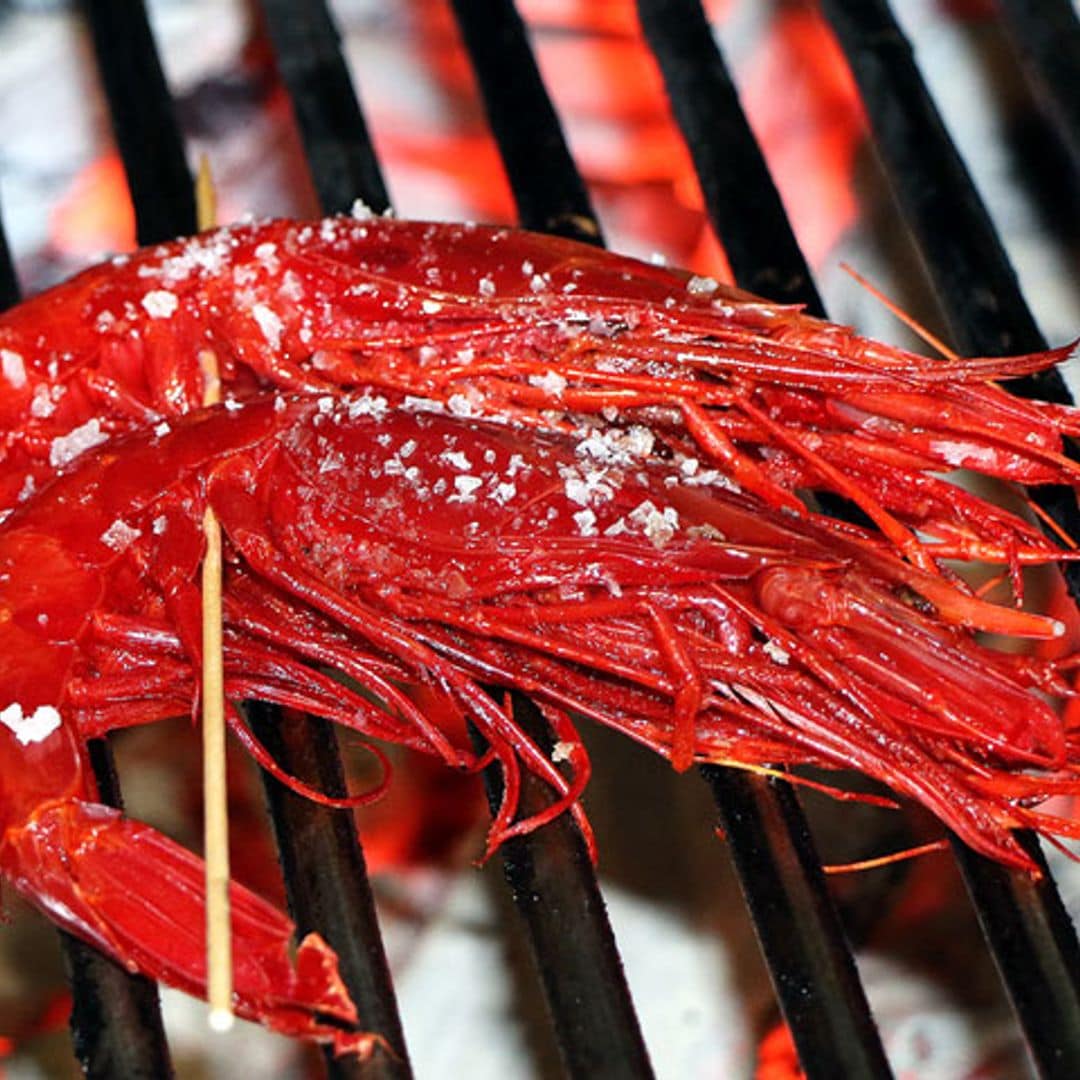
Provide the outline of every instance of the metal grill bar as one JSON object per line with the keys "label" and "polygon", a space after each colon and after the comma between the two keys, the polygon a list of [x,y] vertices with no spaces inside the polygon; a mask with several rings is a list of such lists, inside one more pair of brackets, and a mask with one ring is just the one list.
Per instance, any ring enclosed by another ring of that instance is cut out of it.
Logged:
{"label": "metal grill bar", "polygon": [[[566,1066],[573,1076],[651,1077],[652,1071],[603,900],[580,834],[568,817],[503,846],[504,869],[527,931]],[[452,2],[524,227],[601,245],[602,234],[581,177],[566,146],[561,126],[538,70],[525,28],[511,0],[482,5],[465,0]],[[525,695],[512,694],[514,715],[541,745],[550,744],[546,726]],[[528,813],[542,805],[542,784],[523,783],[522,810]],[[489,796],[495,806],[501,782],[490,769],[485,777]]]}
{"label": "metal grill bar", "polygon": [[20,288],[4,230],[0,227],[0,311],[6,310],[20,300]]}
{"label": "metal grill bar", "polygon": [[[507,841],[501,849],[505,875],[516,905],[525,922],[551,1012],[556,1017],[560,1051],[568,1074],[581,1080],[649,1080],[654,1075],[633,1008],[618,951],[586,845],[573,819],[566,813],[537,832]],[[548,728],[536,706],[522,694],[512,695],[515,722],[549,755],[552,749]],[[551,792],[543,782],[528,774],[523,779],[519,806],[523,815],[533,815],[551,803]],[[503,798],[503,776],[496,763],[485,770],[484,781],[493,814]]]}
{"label": "metal grill bar", "polygon": [[[355,818],[350,811],[328,809],[294,793],[270,775],[263,774],[291,911],[295,914],[299,938],[312,931],[320,933],[337,954],[349,991],[358,1005],[365,1030],[380,1033],[393,1052],[378,1044],[364,1062],[354,1057],[336,1058],[327,1050],[326,1058],[329,1075],[344,1080],[405,1080],[412,1075],[362,850],[356,839]],[[244,708],[255,734],[279,763],[288,762],[289,773],[331,796],[340,797],[347,793],[334,730],[328,721],[275,707],[255,700]],[[331,875],[324,873],[326,865],[336,868]]]}
{"label": "metal grill bar", "polygon": [[[268,774],[263,774],[289,896],[290,909],[300,928],[319,929],[339,954],[342,975],[360,1010],[365,1029],[384,1037],[394,1054],[375,1052],[366,1064],[330,1061],[331,1072],[389,1080],[411,1076],[404,1036],[359,839],[352,814],[319,806],[283,790]],[[291,95],[314,182],[326,211],[348,209],[359,196],[371,209],[387,209],[387,193],[354,90],[342,57],[337,29],[321,0],[299,5],[270,0],[261,5],[275,51],[275,61]],[[328,793],[344,793],[343,775],[333,726],[323,720],[291,713],[286,721],[276,707],[263,703],[248,704],[255,732],[290,773],[310,780]]]}
{"label": "metal grill bar", "polygon": [[158,243],[195,232],[196,222],[194,191],[168,90],[142,0],[83,0],[81,6],[91,32],[99,69],[109,105],[114,135],[122,158],[135,211],[137,238],[140,245]]}
{"label": "metal grill bar", "polygon": [[599,245],[604,241],[584,184],[570,154],[560,124],[541,77],[523,23],[512,0],[450,0],[479,83],[491,128],[496,139],[518,209],[521,226],[533,230]]}
{"label": "metal grill bar", "polygon": [[[824,7],[856,76],[890,180],[931,272],[954,334],[966,350],[992,355],[1035,350],[1045,345],[1025,302],[997,234],[923,84],[909,46],[885,3],[874,0],[824,0]],[[1046,1076],[1080,1076],[1080,950],[1074,929],[1048,872],[1036,884],[1023,872],[1011,871],[972,852],[953,840],[966,883],[1039,1071]],[[1050,492],[1050,501],[1039,500],[1071,534],[1078,537],[1076,501],[1071,492]],[[1068,400],[1060,375],[1055,371],[1019,387],[1054,400]],[[1065,573],[1074,599],[1080,596],[1080,574]],[[1018,836],[1028,851],[1038,848],[1034,836]]]}
{"label": "metal grill bar", "polygon": [[708,766],[702,771],[714,789],[721,820],[781,1007],[796,1045],[802,1069],[810,1080],[840,1077],[883,1078],[892,1077],[853,959],[829,893],[806,821],[790,784]]}
{"label": "metal grill bar", "polygon": [[711,223],[721,241],[738,285],[780,303],[804,303],[810,313],[824,317],[824,307],[755,138],[743,114],[738,96],[699,0],[637,0],[640,25],[660,67],[672,110],[692,157]]}
{"label": "metal grill bar", "polygon": [[998,6],[1018,47],[1022,61],[1039,98],[1071,154],[1076,169],[1080,172],[1080,19],[1071,0],[999,0]]}
{"label": "metal grill bar", "polygon": [[[780,1005],[808,1076],[891,1076],[839,917],[831,901],[805,818],[790,784],[713,767],[703,770],[712,788]],[[825,316],[824,308],[764,159],[743,112],[723,58],[698,0],[637,0],[640,24],[660,67],[674,115],[693,158],[708,212],[740,285],[779,301],[804,304],[811,313]]]}
{"label": "metal grill bar", "polygon": [[347,213],[359,196],[374,213],[383,213],[391,203],[342,51],[339,32],[323,0],[262,0],[261,7],[274,50],[277,69],[290,97],[312,177],[324,213]]}
{"label": "metal grill bar", "polygon": [[[75,1055],[89,1080],[159,1080],[167,1080],[174,1074],[163,1029],[157,985],[151,980],[130,974],[123,967],[92,946],[67,932],[59,931],[61,948],[72,996],[72,1011],[69,1019]],[[93,739],[86,745],[101,803],[123,810],[122,797],[107,741]],[[20,289],[4,231],[0,226],[0,312],[20,300]]]}

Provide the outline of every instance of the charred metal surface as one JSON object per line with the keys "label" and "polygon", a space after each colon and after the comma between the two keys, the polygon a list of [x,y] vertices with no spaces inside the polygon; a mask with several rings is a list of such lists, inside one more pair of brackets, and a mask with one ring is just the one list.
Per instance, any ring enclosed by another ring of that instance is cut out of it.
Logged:
{"label": "charred metal surface", "polygon": [[289,93],[314,184],[324,213],[346,213],[359,197],[374,213],[382,213],[391,205],[356,94],[343,57],[338,30],[323,0],[261,0],[261,8],[274,50],[277,69]]}
{"label": "charred metal surface", "polygon": [[586,188],[570,155],[558,118],[540,75],[524,25],[512,0],[451,0],[454,11],[479,82],[491,128],[496,139],[518,209],[522,227],[598,245],[603,241],[599,223],[592,209]]}
{"label": "charred metal surface", "polygon": [[[341,975],[362,1016],[363,1029],[381,1036],[388,1046],[376,1045],[369,1060],[327,1058],[330,1075],[351,1080],[400,1080],[412,1076],[372,895],[352,813],[325,807],[293,792],[264,771],[263,778],[272,817],[290,909],[300,938],[317,931],[338,955]],[[311,786],[337,798],[347,793],[334,730],[329,722],[260,702],[247,702],[244,709],[254,733],[283,768]]]}
{"label": "charred metal surface", "polygon": [[[568,1075],[585,1080],[648,1080],[653,1074],[605,907],[584,839],[570,815],[565,814],[537,831],[505,842],[500,850],[506,877],[516,906],[525,923],[529,945],[540,976]],[[523,694],[512,695],[515,722],[548,754],[552,748],[547,725],[536,706]],[[551,803],[551,790],[539,779],[528,774],[523,776],[519,816],[532,816]],[[504,792],[500,767],[494,763],[484,771],[485,788],[494,815]]]}
{"label": "charred metal surface", "polygon": [[20,300],[20,287],[4,231],[0,227],[0,311],[6,310]]}
{"label": "charred metal surface", "polygon": [[137,238],[140,245],[158,243],[196,232],[194,189],[172,104],[142,0],[83,0],[81,7],[90,30],[100,73],[108,100],[114,135],[122,158],[135,210]]}
{"label": "charred metal surface", "polygon": [[[889,177],[932,275],[953,332],[964,349],[980,356],[1037,350],[1046,347],[988,215],[936,111],[913,60],[911,49],[886,5],[876,0],[824,0],[824,7],[855,73]],[[1043,1076],[1080,1076],[1080,949],[1074,928],[1047,871],[1037,885],[1025,872],[1007,869],[954,842],[965,880],[1035,1062]],[[1080,537],[1075,495],[1066,488],[1034,489],[1030,493],[1072,536]],[[1031,379],[1017,380],[1016,390],[1060,401],[1070,400],[1056,369]],[[1080,571],[1070,562],[1064,575],[1075,600],[1080,596]],[[1046,868],[1035,836],[1018,833],[1019,842]]]}
{"label": "charred metal surface", "polygon": [[813,1080],[840,1077],[891,1077],[891,1073],[865,999],[850,949],[846,945],[803,814],[789,784],[770,779],[759,780],[734,770],[706,767],[703,771],[713,788],[723,827],[729,841],[745,895],[806,1075]]}
{"label": "charred metal surface", "polygon": [[1080,1015],[1078,1011],[1077,974],[1080,970],[1080,951],[1072,922],[1061,901],[1035,836],[1021,832],[1017,839],[1044,874],[1039,880],[978,855],[954,838],[952,845],[977,911],[980,922],[1020,1020],[1041,1076],[1064,1079],[1080,1076]]}
{"label": "charred metal surface", "polygon": [[781,303],[803,303],[812,314],[824,316],[824,309],[805,260],[788,223],[783,206],[758,144],[743,114],[738,95],[699,0],[637,0],[639,22],[660,67],[672,110],[692,157],[710,220],[722,242],[737,283],[747,290]]}
{"label": "charred metal surface", "polygon": [[1080,175],[1080,18],[1071,0],[999,0],[998,5],[1036,94],[1072,157],[1075,169]]}

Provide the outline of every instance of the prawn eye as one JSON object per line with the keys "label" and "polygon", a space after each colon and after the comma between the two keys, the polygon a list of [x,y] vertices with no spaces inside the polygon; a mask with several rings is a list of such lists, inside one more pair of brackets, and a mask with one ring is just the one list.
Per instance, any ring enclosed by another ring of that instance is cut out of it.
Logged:
{"label": "prawn eye", "polygon": [[754,578],[755,594],[762,611],[791,629],[812,629],[847,622],[847,606],[837,585],[820,571],[796,567],[772,567],[759,572]]}

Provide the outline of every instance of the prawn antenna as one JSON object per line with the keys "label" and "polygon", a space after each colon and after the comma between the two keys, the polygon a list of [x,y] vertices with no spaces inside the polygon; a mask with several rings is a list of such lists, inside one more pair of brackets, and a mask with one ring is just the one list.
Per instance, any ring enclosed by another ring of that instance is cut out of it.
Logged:
{"label": "prawn antenna", "polygon": [[[210,505],[205,510],[203,525],[206,547],[202,570],[202,717],[204,792],[204,837],[206,876],[207,986],[210,1027],[216,1031],[228,1031],[233,1025],[232,993],[233,985],[229,888],[230,870],[229,861],[225,739],[222,581],[222,542],[220,526]],[[216,196],[207,158],[201,156],[196,183],[197,225],[202,230],[215,226]],[[204,379],[203,405],[208,407],[221,403],[221,389],[217,358],[211,350],[204,350],[199,357]]]}
{"label": "prawn antenna", "polygon": [[876,286],[846,262],[842,262],[839,267],[866,291],[883,305],[891,314],[905,325],[924,342],[946,359],[957,360],[959,355],[928,329],[906,312],[894,301],[889,298]]}

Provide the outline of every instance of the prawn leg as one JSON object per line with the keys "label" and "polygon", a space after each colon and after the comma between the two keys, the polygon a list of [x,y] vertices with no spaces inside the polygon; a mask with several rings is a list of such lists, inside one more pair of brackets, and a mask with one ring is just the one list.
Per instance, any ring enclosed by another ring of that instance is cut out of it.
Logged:
{"label": "prawn leg", "polygon": [[[149,826],[124,817],[118,810],[99,804],[69,799],[41,809],[26,827],[10,831],[0,855],[0,866],[18,890],[69,931],[123,962],[127,968],[205,999],[206,995],[205,872],[203,861]],[[234,959],[234,1003],[238,1013],[289,1036],[304,1036],[331,1044],[336,1054],[370,1051],[373,1037],[357,1030],[357,1012],[340,977],[336,955],[316,933],[304,937],[291,961],[294,926],[282,912],[235,882],[230,889]]]}

